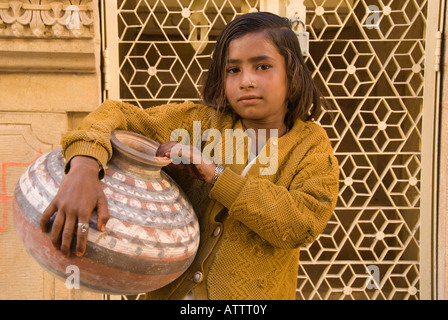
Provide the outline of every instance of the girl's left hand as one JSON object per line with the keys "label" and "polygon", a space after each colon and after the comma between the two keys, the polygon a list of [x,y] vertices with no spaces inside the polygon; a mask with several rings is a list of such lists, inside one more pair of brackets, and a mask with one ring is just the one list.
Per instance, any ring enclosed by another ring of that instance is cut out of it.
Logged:
{"label": "girl's left hand", "polygon": [[209,159],[203,156],[200,150],[193,146],[180,144],[174,141],[172,141],[161,144],[156,152],[156,156],[163,156],[171,158],[174,161],[169,165],[187,172],[196,178],[204,181],[208,183],[212,182],[215,173],[216,165]]}

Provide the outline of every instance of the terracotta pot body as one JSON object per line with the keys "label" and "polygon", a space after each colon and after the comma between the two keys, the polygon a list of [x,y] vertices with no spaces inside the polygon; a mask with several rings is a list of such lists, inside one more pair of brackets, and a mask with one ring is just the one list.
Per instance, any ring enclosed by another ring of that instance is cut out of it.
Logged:
{"label": "terracotta pot body", "polygon": [[166,158],[161,159],[154,157],[158,144],[148,138],[125,131],[114,131],[111,140],[115,152],[107,167],[105,177],[101,182],[107,199],[110,218],[103,233],[96,229],[97,215],[93,213],[90,222],[87,250],[84,256],[78,257],[73,253],[66,259],[52,245],[48,233],[41,233],[39,223],[43,212],[55,195],[64,176],[64,160],[59,149],[43,155],[29,167],[21,177],[15,189],[14,210],[14,220],[17,233],[29,253],[39,262],[42,267],[72,287],[78,284],[84,289],[112,294],[135,294],[152,291],[164,286],[178,278],[191,264],[196,254],[199,243],[199,225],[194,210],[185,195],[174,182],[161,168],[171,162]]}

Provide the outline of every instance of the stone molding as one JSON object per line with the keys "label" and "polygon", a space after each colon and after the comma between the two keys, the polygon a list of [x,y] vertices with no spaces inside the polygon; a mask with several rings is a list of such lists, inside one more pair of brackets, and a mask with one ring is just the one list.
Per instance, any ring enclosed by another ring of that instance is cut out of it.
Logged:
{"label": "stone molding", "polygon": [[12,1],[4,0],[0,0],[0,38],[8,37],[19,38],[25,37],[28,38],[94,38],[94,10],[93,5],[98,1],[86,0],[61,0],[57,1],[53,0],[16,0]]}
{"label": "stone molding", "polygon": [[0,72],[13,73],[65,73],[88,74],[94,74],[98,72],[97,60],[95,56],[95,43],[91,40],[84,39],[72,40],[58,39],[60,40],[48,39],[4,39],[0,38]]}
{"label": "stone molding", "polygon": [[99,74],[100,39],[99,26],[99,15],[98,0],[0,0],[0,72],[7,73],[55,73],[78,74]]}

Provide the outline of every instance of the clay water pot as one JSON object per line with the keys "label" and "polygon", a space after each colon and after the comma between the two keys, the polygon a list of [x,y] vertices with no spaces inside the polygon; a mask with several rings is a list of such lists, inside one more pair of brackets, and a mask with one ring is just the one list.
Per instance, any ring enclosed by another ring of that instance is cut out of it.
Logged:
{"label": "clay water pot", "polygon": [[42,267],[65,282],[67,286],[76,287],[77,282],[84,289],[112,294],[135,294],[152,291],[164,286],[178,278],[191,264],[196,254],[199,243],[199,227],[197,217],[189,201],[174,181],[160,169],[170,163],[170,159],[154,157],[159,144],[143,136],[125,131],[113,131],[111,141],[114,151],[102,181],[102,187],[107,198],[110,217],[103,232],[98,231],[96,227],[97,215],[93,212],[89,225],[87,249],[84,256],[78,257],[72,253],[67,259],[53,247],[48,234],[40,231],[39,223],[43,212],[55,195],[64,176],[64,161],[60,149],[47,153],[30,165],[21,177],[15,189],[13,211],[16,231],[27,251]]}

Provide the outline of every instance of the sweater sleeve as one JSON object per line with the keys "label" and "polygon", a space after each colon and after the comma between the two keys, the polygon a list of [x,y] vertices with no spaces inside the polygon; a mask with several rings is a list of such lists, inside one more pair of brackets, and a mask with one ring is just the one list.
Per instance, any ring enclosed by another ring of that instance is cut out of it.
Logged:
{"label": "sweater sleeve", "polygon": [[286,166],[283,170],[292,172],[283,172],[282,175],[293,175],[289,186],[278,185],[263,177],[243,177],[227,168],[219,178],[211,191],[210,195],[229,209],[229,214],[255,232],[273,246],[285,249],[289,249],[307,245],[316,239],[323,231],[335,207],[338,195],[339,171],[337,160],[334,156],[328,139],[317,139],[316,143],[306,150],[306,156],[301,160],[296,169]]}
{"label": "sweater sleeve", "polygon": [[68,173],[70,160],[77,155],[89,156],[99,160],[104,168],[112,155],[112,148],[110,140],[111,132],[116,129],[132,131],[149,137],[160,143],[169,141],[172,131],[178,129],[184,129],[191,133],[193,120],[202,120],[201,125],[206,128],[209,124],[210,114],[210,110],[208,107],[188,102],[181,104],[173,104],[163,105],[146,109],[142,109],[130,104],[111,100],[107,100],[96,110],[92,112],[85,118],[77,129],[68,132],[62,137],[61,144],[63,149],[63,153],[67,164],[65,170]]}

